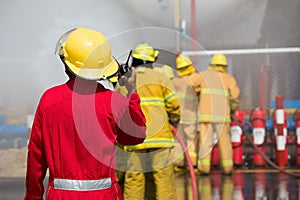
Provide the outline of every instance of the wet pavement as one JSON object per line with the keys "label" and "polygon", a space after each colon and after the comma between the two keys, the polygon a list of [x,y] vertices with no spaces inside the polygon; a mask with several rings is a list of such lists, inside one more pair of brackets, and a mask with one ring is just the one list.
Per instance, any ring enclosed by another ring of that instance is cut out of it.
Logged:
{"label": "wet pavement", "polygon": [[[235,170],[232,176],[224,176],[218,171],[213,171],[210,176],[197,176],[198,199],[205,200],[220,200],[218,199],[227,200],[253,200],[277,199],[284,200],[291,200],[300,199],[300,179],[274,170]],[[177,174],[176,180],[178,200],[187,200],[192,199],[192,192],[189,174]],[[294,171],[294,173],[300,172],[300,171]]]}
{"label": "wet pavement", "polygon": [[[197,181],[198,199],[203,200],[256,200],[260,199],[265,200],[265,199],[272,200],[293,200],[300,199],[300,179],[274,170],[268,169],[266,170],[235,170],[231,176],[224,176],[217,170],[213,171],[209,176],[203,176],[197,175]],[[0,178],[0,200],[22,200],[25,190],[24,186],[25,182],[24,178]],[[176,178],[177,200],[192,200],[192,194],[191,179],[189,173],[176,173]],[[291,172],[300,174],[300,169],[298,170],[294,170]]]}
{"label": "wet pavement", "polygon": [[25,186],[24,187],[25,182],[24,178],[0,178],[0,200],[20,200],[24,198]]}

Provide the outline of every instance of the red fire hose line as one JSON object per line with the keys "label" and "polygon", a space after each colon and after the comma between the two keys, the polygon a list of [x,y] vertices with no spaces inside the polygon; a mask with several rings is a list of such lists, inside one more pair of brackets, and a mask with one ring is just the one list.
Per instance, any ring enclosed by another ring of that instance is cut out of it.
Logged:
{"label": "red fire hose line", "polygon": [[172,126],[172,131],[175,137],[176,137],[180,144],[184,152],[186,160],[187,160],[188,165],[191,178],[192,186],[193,196],[193,200],[198,200],[198,196],[197,187],[196,177],[193,166],[191,159],[189,155],[185,144],[182,138],[176,129],[176,128]]}
{"label": "red fire hose line", "polygon": [[[198,200],[198,198],[197,185],[195,171],[194,173],[192,162],[184,142],[180,135],[177,131],[175,127],[172,126],[172,132],[179,142],[184,152],[188,165],[192,183],[193,196],[193,200]],[[252,140],[250,135],[246,132],[245,133],[246,137],[249,141],[250,143],[257,151],[266,161],[269,165],[283,173],[284,173],[293,177],[300,178],[300,175],[295,173],[289,172],[282,168],[278,166],[274,163],[257,147]],[[232,117],[233,120],[242,127],[241,123],[236,118]]]}

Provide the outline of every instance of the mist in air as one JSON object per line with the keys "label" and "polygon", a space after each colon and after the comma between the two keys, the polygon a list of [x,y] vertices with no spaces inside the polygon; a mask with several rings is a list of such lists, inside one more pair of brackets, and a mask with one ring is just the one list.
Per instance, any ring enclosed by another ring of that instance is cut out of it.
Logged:
{"label": "mist in air", "polygon": [[[109,1],[101,0],[87,0],[83,1],[75,0],[62,1],[58,0],[47,1],[29,0],[23,1],[11,0],[2,2],[0,10],[1,33],[0,42],[1,42],[0,57],[1,70],[0,81],[1,86],[0,95],[0,112],[7,109],[12,109],[19,113],[24,115],[33,113],[40,97],[44,91],[48,88],[66,81],[67,77],[64,73],[64,68],[58,57],[54,53],[55,45],[59,37],[65,32],[76,27],[86,27],[98,30],[111,39],[111,47],[114,55],[121,60],[126,59],[126,52],[135,47],[138,43],[147,41],[149,36],[154,44],[163,44],[172,51],[180,46],[181,50],[190,50],[190,44],[183,41],[179,44],[171,33],[164,34],[146,34],[138,29],[144,27],[159,27],[177,31],[176,22],[178,18],[187,22],[184,32],[189,37],[191,33],[190,12],[190,1],[180,1],[180,11],[174,11],[174,2],[169,0],[155,0],[151,1],[131,0],[122,1],[118,0]],[[299,1],[284,1],[284,5],[278,0],[226,0],[196,0],[197,42],[205,49],[247,48],[260,47],[268,43],[269,46],[285,46],[294,44],[299,46],[299,27],[295,19],[299,19]],[[283,12],[277,19],[284,21],[280,16],[288,17],[290,23],[285,24],[285,28],[293,31],[288,38],[279,38],[280,29],[273,31],[276,21],[272,20],[277,9]],[[168,34],[173,36],[168,38]],[[282,6],[284,9],[277,8]]]}

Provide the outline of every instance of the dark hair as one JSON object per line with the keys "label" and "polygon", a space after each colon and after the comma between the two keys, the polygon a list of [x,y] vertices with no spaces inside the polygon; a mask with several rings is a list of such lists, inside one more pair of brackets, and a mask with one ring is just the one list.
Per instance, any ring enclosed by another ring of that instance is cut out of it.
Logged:
{"label": "dark hair", "polygon": [[70,80],[74,75],[70,70],[68,66],[64,63],[65,68],[65,72],[66,74],[69,78]]}

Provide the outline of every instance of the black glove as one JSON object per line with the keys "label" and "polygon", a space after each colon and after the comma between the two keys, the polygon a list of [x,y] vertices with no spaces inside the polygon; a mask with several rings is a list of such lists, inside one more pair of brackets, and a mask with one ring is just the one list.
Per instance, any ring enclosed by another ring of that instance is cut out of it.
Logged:
{"label": "black glove", "polygon": [[175,121],[171,119],[169,119],[169,123],[176,128],[177,128],[179,121]]}

